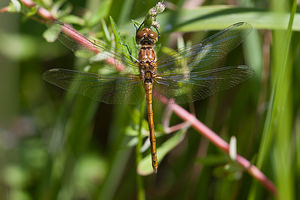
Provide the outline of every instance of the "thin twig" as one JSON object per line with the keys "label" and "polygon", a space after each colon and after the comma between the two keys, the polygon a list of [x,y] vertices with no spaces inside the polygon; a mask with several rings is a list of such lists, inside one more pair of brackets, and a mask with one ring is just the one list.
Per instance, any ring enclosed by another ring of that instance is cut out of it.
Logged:
{"label": "thin twig", "polygon": [[[229,152],[229,144],[225,142],[222,138],[206,126],[201,122],[193,115],[180,106],[174,103],[169,105],[174,112],[176,114],[184,120],[190,122],[192,127],[193,127],[200,133],[213,143],[222,150],[228,154]],[[260,182],[271,192],[275,195],[277,195],[277,190],[273,183],[255,166],[253,165],[246,159],[240,155],[237,155],[236,161],[244,168],[255,178]],[[157,95],[157,98],[163,103],[167,105],[169,101],[167,98],[161,95]]]}
{"label": "thin twig", "polygon": [[162,121],[163,128],[165,133],[167,134],[172,133],[181,129],[186,128],[190,126],[190,123],[187,121],[185,121],[181,123],[174,125],[171,128],[170,125],[170,121],[173,111],[169,105],[176,102],[172,99],[169,99],[169,104],[167,104],[165,110],[163,114]]}
{"label": "thin twig", "polygon": [[7,7],[4,7],[0,9],[0,13],[8,12],[9,10],[9,6],[5,6]]}

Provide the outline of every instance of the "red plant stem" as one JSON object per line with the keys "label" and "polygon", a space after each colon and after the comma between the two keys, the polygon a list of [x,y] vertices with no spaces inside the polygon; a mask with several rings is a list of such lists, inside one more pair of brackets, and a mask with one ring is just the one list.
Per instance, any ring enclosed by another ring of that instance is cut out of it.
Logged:
{"label": "red plant stem", "polygon": [[31,0],[20,0],[21,3],[27,7],[32,8],[33,7],[37,5]]}
{"label": "red plant stem", "polygon": [[[96,48],[94,44],[95,43],[93,43],[81,34],[76,30],[74,29],[69,25],[64,23],[62,27],[62,31],[67,35],[75,40],[79,43],[86,47],[88,49],[95,53],[99,53],[100,52],[99,48]],[[52,21],[57,19],[53,16],[51,12],[50,12],[46,9],[42,7],[40,7],[37,9],[37,13],[44,19],[48,21]],[[115,66],[116,69],[120,71],[122,71],[126,68],[122,64],[115,59],[111,57],[110,58],[106,58],[105,61],[107,64]],[[21,3],[26,6],[30,8],[36,6],[32,0],[20,0]]]}
{"label": "red plant stem", "polygon": [[50,20],[54,20],[57,19],[53,16],[52,15],[48,10],[42,7],[40,7],[37,9],[37,13],[43,18],[47,20],[48,20],[52,21]]}
{"label": "red plant stem", "polygon": [[84,46],[96,54],[100,52],[100,50],[94,46],[94,44],[74,29],[69,25],[64,23],[62,27],[62,31],[67,35],[74,39],[75,40],[80,44]]}
{"label": "red plant stem", "polygon": [[[48,20],[55,20],[56,18],[46,9],[42,7],[38,7],[37,10],[38,15],[42,17],[43,19]],[[31,0],[20,0],[20,2],[24,5],[29,8],[31,8],[37,5]]]}
{"label": "red plant stem", "polygon": [[175,126],[169,127],[164,127],[164,131],[166,134],[175,132],[176,131],[177,131],[190,126],[190,123],[186,122],[182,122],[182,123],[174,125]]}
{"label": "red plant stem", "polygon": [[[180,106],[174,103],[170,105],[170,107],[174,112],[176,114],[184,120],[189,122],[196,130],[204,136],[218,147],[228,154],[229,150],[229,145],[223,139],[210,129],[202,123],[193,115]],[[273,183],[256,167],[253,165],[246,159],[240,155],[237,155],[236,161],[243,167],[255,178],[260,182],[271,192],[275,195],[277,195],[277,190]],[[83,36],[69,25],[64,24],[63,28],[62,28],[64,32],[84,46],[94,52],[99,54],[99,50],[95,48],[94,44]],[[46,9],[40,7],[38,10],[38,14],[43,18],[47,20],[53,20],[57,19]],[[117,65],[117,69],[121,71],[124,69],[124,66],[116,61],[114,58],[109,58],[105,60],[108,64]],[[30,7],[37,6],[30,0],[19,0],[24,6]],[[165,97],[159,94],[156,94],[156,97],[163,103],[167,105],[170,101]]]}
{"label": "red plant stem", "polygon": [[[77,41],[77,42],[85,47],[96,54],[99,53],[100,53],[100,51],[99,47],[95,46],[96,45],[81,34],[76,30],[69,25],[64,23],[63,22],[62,30],[65,34]],[[111,57],[107,58],[105,60],[107,64],[115,66],[115,67],[118,71],[122,71],[125,70],[125,66],[123,65],[115,59]]]}
{"label": "red plant stem", "polygon": [[4,7],[0,9],[0,13],[8,12],[9,11],[9,7],[7,6],[5,7]]}
{"label": "red plant stem", "polygon": [[[162,122],[163,128],[165,133],[167,134],[172,133],[174,132],[190,126],[190,123],[187,121],[185,121],[179,124],[173,125],[175,126],[170,127],[170,119],[172,115],[173,111],[168,105],[172,105],[171,104],[176,102],[173,99],[171,103],[170,101],[172,100],[170,98],[169,103],[170,104],[167,105],[163,115]],[[156,91],[155,93],[157,93]]]}
{"label": "red plant stem", "polygon": [[[169,104],[169,100],[165,97],[161,95],[157,95],[157,98],[163,103],[169,106],[173,111],[176,114],[184,120],[190,122],[191,126],[192,126],[200,133],[217,146],[222,150],[228,154],[229,152],[229,144],[226,142],[218,135],[202,123],[193,115],[180,106],[174,103],[173,104]],[[253,165],[246,159],[240,155],[237,155],[236,159],[237,163],[238,163],[243,167],[255,178],[260,182],[270,191],[275,195],[277,195],[277,190],[273,183],[256,167]]]}

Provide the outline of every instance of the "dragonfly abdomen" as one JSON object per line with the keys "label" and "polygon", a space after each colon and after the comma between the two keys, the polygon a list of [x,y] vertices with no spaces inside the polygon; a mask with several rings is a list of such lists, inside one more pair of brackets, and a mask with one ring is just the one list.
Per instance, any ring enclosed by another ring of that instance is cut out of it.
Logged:
{"label": "dragonfly abdomen", "polygon": [[147,114],[149,130],[150,134],[151,152],[152,162],[152,166],[155,173],[157,172],[158,164],[157,159],[156,140],[154,128],[153,114],[152,101],[152,89],[153,85],[152,82],[145,82],[144,85],[145,92],[146,96],[147,106]]}

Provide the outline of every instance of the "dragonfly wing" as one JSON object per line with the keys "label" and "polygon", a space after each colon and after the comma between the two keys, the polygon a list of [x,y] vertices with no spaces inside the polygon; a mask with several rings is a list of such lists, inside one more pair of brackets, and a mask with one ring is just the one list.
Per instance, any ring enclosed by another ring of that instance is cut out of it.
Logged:
{"label": "dragonfly wing", "polygon": [[79,51],[90,56],[94,56],[97,54],[103,58],[107,58],[111,59],[111,64],[117,65],[120,64],[127,67],[125,69],[127,73],[131,73],[134,74],[139,72],[136,66],[136,63],[132,61],[131,56],[127,53],[120,50],[112,47],[107,44],[103,41],[98,40],[94,39],[89,39],[69,25],[63,23],[58,21],[54,21],[54,26],[60,29],[58,36],[58,40],[64,45],[68,48],[75,52]]}
{"label": "dragonfly wing", "polygon": [[189,48],[180,49],[177,53],[158,60],[158,73],[186,73],[186,71],[200,71],[210,69],[216,66],[221,60],[227,54],[233,49],[237,47],[243,40],[246,34],[248,34],[251,30],[251,25],[244,22],[240,22],[232,25],[225,29],[215,34],[204,40],[200,43]]}
{"label": "dragonfly wing", "polygon": [[177,103],[187,103],[185,102],[200,100],[212,95],[218,91],[227,89],[232,87],[246,80],[252,76],[254,72],[250,67],[242,65],[238,66],[231,66],[223,67],[197,72],[192,72],[185,74],[170,74],[158,75],[155,81],[154,89],[159,93],[169,98],[174,98]]}
{"label": "dragonfly wing", "polygon": [[93,73],[81,72],[72,70],[62,69],[50,69],[43,74],[43,78],[48,82],[61,88],[91,98],[91,99],[107,103],[120,104],[127,103],[131,104],[135,104],[140,101],[143,94],[144,96],[143,89],[141,86],[140,80],[138,75],[121,74],[107,75],[101,75]]}

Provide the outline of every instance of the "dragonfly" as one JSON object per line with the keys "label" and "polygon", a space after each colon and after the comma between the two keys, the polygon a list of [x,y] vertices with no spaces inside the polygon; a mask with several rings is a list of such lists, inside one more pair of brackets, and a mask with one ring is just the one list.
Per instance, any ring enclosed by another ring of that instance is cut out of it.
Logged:
{"label": "dragonfly", "polygon": [[[230,88],[250,78],[255,73],[252,69],[245,65],[229,66],[221,66],[220,62],[230,51],[239,46],[244,39],[244,35],[249,33],[252,27],[248,23],[242,22],[236,23],[207,38],[195,45],[180,49],[173,53],[158,58],[154,48],[159,39],[159,34],[158,30],[152,30],[152,27],[139,27],[136,32],[136,43],[138,47],[138,55],[135,59],[129,50],[127,52],[114,48],[102,41],[92,40],[77,32],[75,37],[68,33],[75,30],[63,23],[59,22],[55,23],[62,28],[58,38],[62,43],[73,51],[82,50],[82,49],[95,52],[99,52],[110,58],[114,59],[114,64],[125,66],[124,70],[118,73],[106,74],[102,74],[57,68],[46,71],[42,76],[46,81],[63,89],[72,91],[95,100],[109,104],[114,103],[118,104],[123,103],[139,104],[146,95],[148,127],[149,125],[149,136],[151,147],[151,155],[153,171],[156,173],[158,168],[157,154],[152,102],[153,94],[159,94],[174,99],[176,103],[185,103],[193,101],[200,100],[212,95],[218,91]],[[76,83],[75,89],[69,86]]]}

